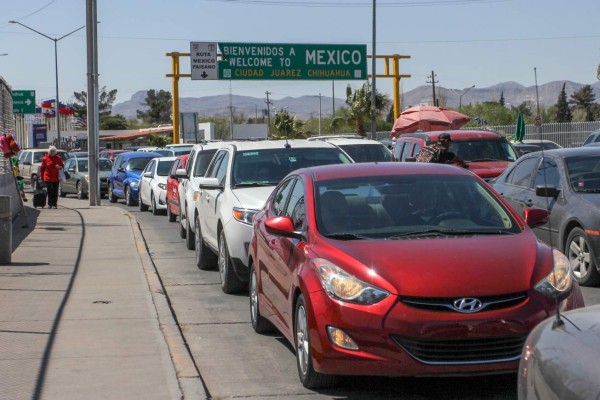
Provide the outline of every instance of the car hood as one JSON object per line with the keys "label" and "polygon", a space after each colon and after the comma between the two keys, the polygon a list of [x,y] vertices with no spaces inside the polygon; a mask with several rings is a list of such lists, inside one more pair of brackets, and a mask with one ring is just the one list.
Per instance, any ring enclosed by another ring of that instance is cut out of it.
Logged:
{"label": "car hood", "polygon": [[483,178],[491,178],[499,176],[505,169],[513,163],[506,161],[477,161],[475,162],[469,162],[469,170],[479,176]]}
{"label": "car hood", "polygon": [[135,171],[127,171],[126,174],[126,179],[133,180],[139,180],[141,175],[142,171],[137,171],[137,170]]}
{"label": "car hood", "polygon": [[[323,239],[332,246],[323,246],[324,252],[320,256],[340,265],[357,266],[357,271],[364,271],[360,264],[372,268],[377,275],[396,289],[396,293],[406,296],[425,297],[484,296],[499,294],[525,292],[532,288],[532,279],[539,280],[545,275],[543,271],[538,271],[534,277],[538,248],[538,242],[533,232],[527,230],[520,234],[497,236],[458,237],[430,238],[409,238],[397,240],[383,240],[379,241],[363,240],[340,241],[328,239]],[[340,258],[340,251],[354,259]]]}
{"label": "car hood", "polygon": [[265,202],[275,187],[276,186],[263,186],[259,187],[250,187],[235,189],[232,192],[239,202],[240,206],[243,208],[259,210],[263,207]]}

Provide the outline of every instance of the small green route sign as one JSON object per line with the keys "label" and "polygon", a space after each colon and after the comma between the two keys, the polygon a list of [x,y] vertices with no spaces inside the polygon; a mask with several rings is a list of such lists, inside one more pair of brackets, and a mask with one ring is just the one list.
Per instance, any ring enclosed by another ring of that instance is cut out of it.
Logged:
{"label": "small green route sign", "polygon": [[364,80],[368,79],[366,45],[352,44],[290,44],[268,43],[225,43],[219,42],[218,45],[222,59],[218,61],[218,78],[225,80]]}
{"label": "small green route sign", "polygon": [[12,90],[13,110],[13,114],[35,114],[35,90]]}

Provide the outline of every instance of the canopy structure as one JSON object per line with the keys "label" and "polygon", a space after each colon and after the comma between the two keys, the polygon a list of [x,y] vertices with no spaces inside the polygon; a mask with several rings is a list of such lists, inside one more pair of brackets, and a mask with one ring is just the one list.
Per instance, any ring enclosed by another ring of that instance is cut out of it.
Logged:
{"label": "canopy structure", "polygon": [[391,136],[396,137],[402,134],[416,132],[417,130],[426,131],[431,131],[449,129],[459,129],[468,122],[470,121],[470,117],[450,109],[442,107],[430,106],[416,106],[407,109],[397,118],[392,129]]}

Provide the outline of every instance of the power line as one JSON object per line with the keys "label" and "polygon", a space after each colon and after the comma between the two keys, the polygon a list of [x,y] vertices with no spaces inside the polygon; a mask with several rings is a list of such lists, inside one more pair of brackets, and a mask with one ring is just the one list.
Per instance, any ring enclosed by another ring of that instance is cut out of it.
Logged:
{"label": "power line", "polygon": [[[372,1],[347,2],[331,1],[308,1],[274,0],[206,0],[213,2],[235,4],[250,4],[262,6],[302,7],[316,7],[355,8],[372,7]],[[469,4],[481,4],[506,2],[511,0],[431,0],[429,1],[393,1],[378,3],[376,7],[392,7],[396,8],[403,7],[418,7],[441,6],[445,5],[449,6]]]}

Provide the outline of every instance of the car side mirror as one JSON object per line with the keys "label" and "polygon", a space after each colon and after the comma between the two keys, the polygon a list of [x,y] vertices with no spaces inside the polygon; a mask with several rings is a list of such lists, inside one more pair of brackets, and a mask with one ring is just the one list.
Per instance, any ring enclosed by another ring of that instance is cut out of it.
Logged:
{"label": "car side mirror", "polygon": [[151,178],[153,177],[153,173],[150,171],[146,172],[142,175],[147,178]]}
{"label": "car side mirror", "polygon": [[171,178],[176,179],[183,179],[188,178],[186,169],[180,168],[179,169],[175,169],[177,170],[172,174],[170,176]]}
{"label": "car side mirror", "polygon": [[536,186],[535,191],[536,195],[542,197],[548,197],[557,198],[562,190],[553,186],[549,185],[547,186]]}
{"label": "car side mirror", "polygon": [[298,239],[302,239],[302,234],[294,230],[293,220],[289,217],[274,217],[265,220],[265,227],[268,233],[281,236]]}
{"label": "car side mirror", "polygon": [[218,189],[222,190],[224,185],[220,185],[218,179],[216,178],[200,178],[198,184],[199,182],[199,188],[204,189],[213,190]]}
{"label": "car side mirror", "polygon": [[524,210],[524,217],[525,221],[530,228],[534,228],[543,225],[548,222],[549,217],[549,213],[547,210],[536,208],[528,208]]}

